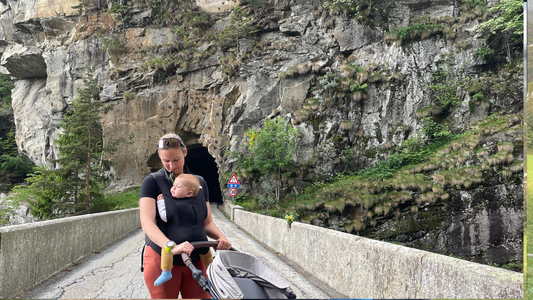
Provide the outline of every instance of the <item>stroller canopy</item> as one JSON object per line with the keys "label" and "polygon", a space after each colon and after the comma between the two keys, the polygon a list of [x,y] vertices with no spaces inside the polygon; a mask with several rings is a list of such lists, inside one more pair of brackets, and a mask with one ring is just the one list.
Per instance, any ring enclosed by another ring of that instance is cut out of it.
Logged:
{"label": "stroller canopy", "polygon": [[295,298],[295,295],[287,282],[275,273],[263,263],[251,255],[236,251],[224,250],[219,250],[207,270],[208,277],[212,285],[214,292],[218,295],[219,299],[244,299],[244,294],[237,284],[234,278],[247,278],[252,280],[263,288],[265,294],[271,299],[282,299]]}

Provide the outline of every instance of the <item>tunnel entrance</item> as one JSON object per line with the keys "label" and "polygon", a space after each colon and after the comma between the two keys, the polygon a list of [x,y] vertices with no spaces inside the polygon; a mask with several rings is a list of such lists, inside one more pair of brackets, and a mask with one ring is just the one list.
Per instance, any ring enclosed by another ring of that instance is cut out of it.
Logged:
{"label": "tunnel entrance", "polygon": [[223,203],[218,174],[218,168],[214,158],[211,156],[206,148],[199,145],[194,145],[187,147],[187,155],[185,159],[185,164],[193,174],[200,175],[205,179],[208,186],[210,202],[222,204]]}

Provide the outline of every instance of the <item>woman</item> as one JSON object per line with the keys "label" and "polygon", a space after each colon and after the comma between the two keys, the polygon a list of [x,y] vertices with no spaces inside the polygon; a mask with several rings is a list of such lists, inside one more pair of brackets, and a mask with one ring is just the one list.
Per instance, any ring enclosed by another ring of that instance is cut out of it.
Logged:
{"label": "woman", "polygon": [[[146,235],[145,240],[147,245],[144,256],[144,279],[152,299],[177,298],[181,291],[182,298],[208,299],[210,295],[202,290],[197,281],[193,279],[191,271],[184,265],[181,259],[181,253],[184,252],[188,254],[196,268],[202,271],[207,279],[205,266],[198,256],[203,250],[194,248],[189,242],[207,240],[206,235],[218,241],[217,249],[226,250],[231,248],[231,244],[213,221],[210,209],[207,186],[204,179],[200,178],[202,190],[196,197],[181,199],[175,199],[170,197],[170,188],[174,179],[179,175],[188,171],[184,164],[184,160],[187,154],[187,150],[180,137],[176,134],[166,134],[158,141],[158,154],[164,168],[146,177],[142,183],[139,202],[141,226]],[[174,265],[171,279],[159,286],[154,286],[155,281],[161,274],[161,258],[160,254],[162,248],[167,250],[174,255]],[[161,193],[165,195],[167,207],[167,223],[161,219],[157,210],[156,197]]]}

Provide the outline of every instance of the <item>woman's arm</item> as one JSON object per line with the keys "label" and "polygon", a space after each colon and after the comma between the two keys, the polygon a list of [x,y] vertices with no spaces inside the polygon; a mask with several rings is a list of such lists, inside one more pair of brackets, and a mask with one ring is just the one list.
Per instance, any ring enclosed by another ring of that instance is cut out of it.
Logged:
{"label": "woman's arm", "polygon": [[217,240],[219,243],[217,247],[217,249],[224,250],[230,249],[231,248],[231,244],[228,240],[226,236],[225,236],[214,222],[212,218],[209,202],[206,202],[207,210],[208,211],[206,219],[204,221],[204,229],[206,233],[207,236]]}
{"label": "woman's arm", "polygon": [[[157,226],[155,221],[156,215],[156,200],[152,198],[148,197],[144,197],[139,199],[140,213],[140,218],[142,230],[143,230],[150,240],[159,246],[163,249],[165,248],[166,244],[169,240],[161,231]],[[189,242],[184,242],[174,247],[171,251],[173,255],[177,255],[185,251],[189,256],[194,249]]]}
{"label": "woman's arm", "polygon": [[155,221],[156,215],[156,200],[152,198],[148,197],[144,197],[139,199],[140,215],[140,219],[142,230],[145,232],[149,239],[159,246],[164,248],[166,243],[169,239],[165,236],[157,226]]}

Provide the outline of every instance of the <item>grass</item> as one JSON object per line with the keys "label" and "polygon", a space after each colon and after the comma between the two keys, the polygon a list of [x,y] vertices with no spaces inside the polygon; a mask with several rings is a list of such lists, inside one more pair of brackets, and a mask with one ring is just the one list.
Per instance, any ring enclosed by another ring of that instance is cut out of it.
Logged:
{"label": "grass", "polygon": [[99,206],[94,208],[103,211],[111,211],[124,209],[135,208],[139,206],[138,202],[139,200],[140,186],[136,187],[132,187],[122,192],[110,194],[107,194],[103,200],[94,206]]}

